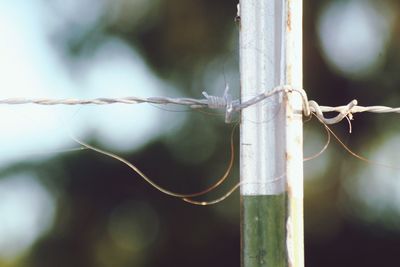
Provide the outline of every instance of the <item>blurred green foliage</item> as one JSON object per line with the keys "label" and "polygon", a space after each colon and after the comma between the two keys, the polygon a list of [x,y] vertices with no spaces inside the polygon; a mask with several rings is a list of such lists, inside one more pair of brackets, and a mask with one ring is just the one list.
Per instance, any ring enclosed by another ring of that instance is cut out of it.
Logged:
{"label": "blurred green foliage", "polygon": [[[43,163],[23,163],[1,170],[1,176],[22,170],[27,170],[37,173],[41,180],[57,198],[57,211],[54,226],[24,255],[13,264],[0,262],[0,266],[30,266],[34,267],[91,266],[240,266],[239,194],[215,206],[196,207],[164,195],[150,187],[124,165],[89,151],[71,154],[63,154]],[[100,44],[109,38],[118,37],[137,49],[156,74],[176,85],[183,95],[198,95],[199,89],[206,85],[203,78],[209,63],[218,58],[226,58],[222,66],[215,67],[214,77],[224,76],[224,69],[237,69],[238,26],[233,22],[236,15],[236,0],[173,0],[135,1],[104,1],[105,6],[99,19],[83,30],[75,21],[65,20],[64,26],[49,37],[61,55],[65,55],[74,75],[74,62],[82,58],[88,59]],[[397,254],[400,243],[400,228],[385,227],[384,216],[378,221],[367,222],[357,215],[371,212],[344,190],[344,184],[362,168],[377,168],[348,155],[340,145],[332,141],[329,149],[321,158],[325,157],[325,163],[317,160],[306,163],[306,178],[309,170],[321,163],[324,167],[321,177],[306,179],[305,212],[306,266],[396,266]],[[210,185],[217,174],[223,173],[228,161],[230,126],[224,125],[223,120],[191,111],[187,123],[172,136],[167,136],[125,156],[162,185],[176,191],[191,192]],[[400,45],[400,7],[398,1],[381,1],[390,4],[395,13],[396,21],[385,55],[383,68],[363,79],[354,79],[340,75],[328,66],[322,55],[316,29],[317,19],[322,9],[329,1],[304,1],[304,86],[311,98],[325,105],[342,105],[356,97],[362,105],[400,105],[400,55],[397,50]],[[399,118],[394,115],[373,115],[359,114],[352,123],[354,133],[349,135],[345,124],[333,127],[349,147],[367,157],[391,135],[399,135]],[[325,131],[314,121],[305,124],[306,132],[324,138]],[[239,179],[237,165],[229,182],[213,196],[219,196]],[[231,87],[239,90],[238,77],[228,77]],[[309,151],[317,151],[319,147],[312,147]],[[305,135],[306,150],[309,141]],[[390,211],[386,216],[395,216]]]}

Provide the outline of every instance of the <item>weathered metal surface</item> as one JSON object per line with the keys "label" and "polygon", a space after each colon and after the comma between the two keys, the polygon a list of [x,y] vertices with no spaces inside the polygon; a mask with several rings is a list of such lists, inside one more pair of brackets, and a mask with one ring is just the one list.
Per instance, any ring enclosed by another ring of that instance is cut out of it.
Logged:
{"label": "weathered metal surface", "polygon": [[[303,237],[303,175],[302,126],[302,100],[300,94],[294,92],[283,95],[277,95],[242,111],[241,130],[241,161],[242,227],[242,266],[289,266],[300,267],[304,266]],[[241,80],[241,100],[245,101],[255,95],[270,90],[279,85],[288,84],[296,88],[302,88],[302,0],[240,0],[240,58]],[[285,244],[284,248],[277,245],[274,251],[266,244]],[[283,202],[276,202],[277,197]],[[286,218],[282,222],[279,218]],[[281,225],[274,223],[280,221]]]}
{"label": "weathered metal surface", "polygon": [[[282,96],[278,94],[265,101],[242,110],[241,125],[241,193],[245,195],[271,195],[280,194],[285,191],[284,170],[284,152],[281,145],[284,141],[284,109],[282,105]],[[282,82],[281,71],[276,71],[281,69],[282,53],[282,31],[278,30],[282,23],[282,14],[278,11],[282,9],[282,1],[269,1],[247,0],[241,1],[240,12],[241,21],[240,40],[241,97],[242,103],[258,94],[271,90]]]}
{"label": "weathered metal surface", "polygon": [[[286,240],[288,260],[288,266],[293,267],[304,267],[303,205],[303,127],[301,111],[303,103],[300,95],[295,93],[287,95],[285,106],[285,131],[286,135],[285,142],[285,150],[287,154],[287,158],[285,164],[288,193],[286,229],[287,233]],[[302,88],[303,79],[302,52],[302,0],[285,0],[285,17],[286,25],[284,37],[285,47],[285,83],[289,84],[295,88]]]}

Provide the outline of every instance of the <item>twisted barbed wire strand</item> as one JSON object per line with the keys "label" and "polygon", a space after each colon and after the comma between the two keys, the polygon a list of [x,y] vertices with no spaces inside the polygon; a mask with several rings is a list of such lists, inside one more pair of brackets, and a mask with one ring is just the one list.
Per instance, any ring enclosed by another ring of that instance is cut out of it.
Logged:
{"label": "twisted barbed wire strand", "polygon": [[[232,114],[240,111],[256,104],[274,95],[281,93],[299,93],[303,101],[303,112],[306,117],[310,116],[311,112],[315,114],[320,120],[327,124],[335,124],[347,117],[352,118],[352,114],[361,112],[382,113],[400,113],[400,107],[395,108],[384,106],[359,106],[357,100],[352,100],[348,105],[332,107],[330,106],[321,106],[314,100],[309,101],[306,92],[302,89],[296,89],[289,85],[278,86],[271,90],[257,95],[243,102],[238,99],[233,100],[229,92],[229,87],[227,84],[223,96],[215,96],[202,92],[205,98],[201,99],[189,98],[177,98],[157,96],[158,97],[140,97],[132,96],[128,97],[110,98],[77,99],[75,98],[56,99],[42,98],[14,98],[0,99],[0,105],[19,105],[26,104],[49,105],[91,105],[126,104],[135,104],[146,103],[163,105],[168,104],[183,105],[195,109],[203,108],[218,109],[226,110],[226,116],[225,120],[227,123],[231,122]],[[327,112],[339,112],[337,116],[330,118],[326,118],[323,114]]]}

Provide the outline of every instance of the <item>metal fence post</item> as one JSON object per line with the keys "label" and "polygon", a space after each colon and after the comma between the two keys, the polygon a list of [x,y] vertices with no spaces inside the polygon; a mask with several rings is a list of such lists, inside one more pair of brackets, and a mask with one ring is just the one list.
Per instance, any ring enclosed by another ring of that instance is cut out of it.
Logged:
{"label": "metal fence post", "polygon": [[[303,230],[303,174],[302,99],[297,92],[276,95],[263,102],[243,110],[241,120],[240,156],[242,226],[242,267],[262,266],[276,267],[283,266],[304,267]],[[253,96],[280,85],[286,84],[298,88],[302,88],[302,0],[240,0],[240,61],[241,83],[241,100],[245,101]]]}

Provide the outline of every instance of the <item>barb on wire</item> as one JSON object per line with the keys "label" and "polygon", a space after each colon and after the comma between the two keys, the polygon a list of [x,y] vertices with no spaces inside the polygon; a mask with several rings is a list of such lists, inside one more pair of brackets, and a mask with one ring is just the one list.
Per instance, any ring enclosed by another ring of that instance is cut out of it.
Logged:
{"label": "barb on wire", "polygon": [[[348,105],[332,107],[328,106],[321,106],[314,100],[309,101],[306,92],[302,89],[294,88],[289,85],[284,85],[278,86],[271,90],[253,97],[243,102],[238,99],[232,101],[232,97],[229,93],[229,87],[227,84],[223,96],[214,96],[203,92],[204,99],[184,98],[158,97],[139,97],[133,96],[129,97],[111,98],[77,99],[73,98],[65,99],[56,99],[40,98],[36,99],[28,98],[14,98],[0,99],[0,104],[16,105],[25,104],[52,105],[99,105],[114,104],[118,103],[123,104],[134,104],[147,103],[160,105],[171,104],[188,106],[194,109],[205,108],[225,110],[225,122],[228,123],[232,122],[232,117],[235,112],[239,112],[243,109],[250,107],[274,95],[281,93],[299,93],[303,101],[303,112],[306,117],[310,116],[312,112],[322,121],[326,124],[334,124],[339,122],[345,118],[352,119],[352,114],[361,112],[384,113],[400,113],[400,107],[396,108],[381,106],[358,106],[357,100],[352,100]],[[331,118],[327,118],[323,115],[327,112],[338,112],[339,114]]]}

